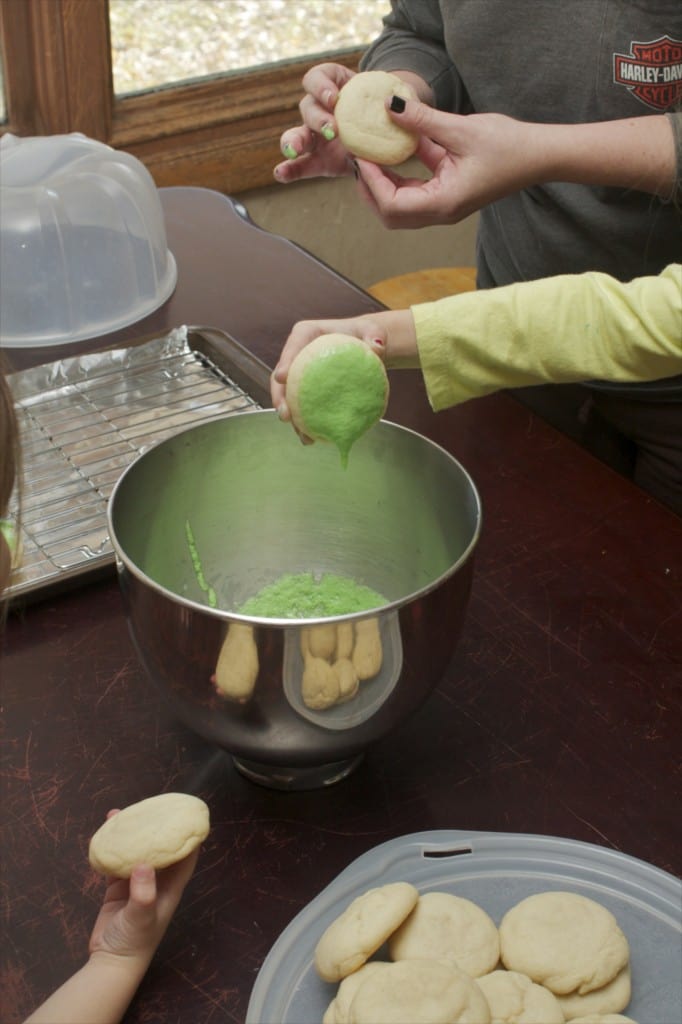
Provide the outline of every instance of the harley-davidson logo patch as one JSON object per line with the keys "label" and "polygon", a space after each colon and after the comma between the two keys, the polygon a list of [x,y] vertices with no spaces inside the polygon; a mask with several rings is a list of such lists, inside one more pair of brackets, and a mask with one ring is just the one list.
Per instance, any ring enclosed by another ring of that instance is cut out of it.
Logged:
{"label": "harley-davidson logo patch", "polygon": [[647,43],[631,43],[629,55],[614,53],[613,79],[615,83],[625,86],[642,102],[656,110],[669,110],[674,103],[682,98],[682,41],[673,39],[666,35]]}

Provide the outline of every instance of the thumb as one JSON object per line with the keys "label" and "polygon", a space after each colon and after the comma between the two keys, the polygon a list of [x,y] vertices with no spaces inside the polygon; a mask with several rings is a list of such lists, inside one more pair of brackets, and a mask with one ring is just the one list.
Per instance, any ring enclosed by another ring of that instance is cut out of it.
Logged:
{"label": "thumb", "polygon": [[134,867],[130,877],[128,902],[124,910],[124,915],[132,926],[138,928],[144,928],[155,919],[155,906],[157,894],[156,877],[154,869],[146,864],[139,864]]}
{"label": "thumb", "polygon": [[417,100],[407,100],[400,96],[394,95],[386,100],[386,107],[390,117],[395,123],[408,130],[427,137],[447,148],[451,148],[457,139],[456,130],[460,120],[464,116],[439,111],[428,105]]}

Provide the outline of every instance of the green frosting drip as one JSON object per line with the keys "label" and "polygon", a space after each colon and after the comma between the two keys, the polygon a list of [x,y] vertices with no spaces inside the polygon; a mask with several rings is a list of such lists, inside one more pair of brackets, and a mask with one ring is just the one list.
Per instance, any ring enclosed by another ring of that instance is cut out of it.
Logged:
{"label": "green frosting drip", "polygon": [[207,582],[205,578],[195,539],[189,521],[185,522],[185,531],[196,580],[200,588],[206,594],[209,607],[216,608],[218,603],[215,591]]}
{"label": "green frosting drip", "polygon": [[317,579],[312,573],[297,574],[286,574],[248,599],[239,610],[243,614],[266,618],[313,618],[332,617],[376,608],[386,604],[386,599],[377,592],[348,578],[327,573]]}
{"label": "green frosting drip", "polygon": [[310,362],[302,377],[299,394],[299,402],[303,421],[312,435],[335,444],[340,453],[342,465],[346,467],[351,447],[366,430],[380,419],[384,409],[386,390],[386,380],[382,365],[371,351],[353,346],[331,351]]}

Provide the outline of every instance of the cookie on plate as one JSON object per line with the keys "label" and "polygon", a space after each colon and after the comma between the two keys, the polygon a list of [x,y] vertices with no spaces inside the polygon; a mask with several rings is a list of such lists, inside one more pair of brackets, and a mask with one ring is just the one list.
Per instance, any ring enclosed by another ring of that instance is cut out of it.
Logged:
{"label": "cookie on plate", "polygon": [[444,892],[434,891],[422,894],[410,915],[389,940],[389,953],[392,960],[413,959],[447,959],[473,977],[489,973],[497,966],[499,959],[499,941],[498,930],[494,922],[486,912],[473,901]]}
{"label": "cookie on plate", "polygon": [[367,979],[358,989],[350,1005],[349,1024],[442,1024],[489,1024],[491,1018],[487,1002],[481,990],[472,978],[449,961],[437,960],[402,960],[390,964]]}
{"label": "cookie on plate", "polygon": [[402,922],[412,910],[418,899],[418,890],[408,882],[395,882],[368,890],[353,900],[349,905],[326,929],[317,944],[314,957],[316,969],[321,978],[330,982],[339,981],[362,966]]}
{"label": "cookie on plate", "polygon": [[583,995],[575,992],[557,996],[566,1020],[577,1017],[581,1017],[592,1014],[618,1014],[628,1006],[631,998],[631,971],[628,963],[610,982],[598,989],[593,990]]}
{"label": "cookie on plate", "polygon": [[369,961],[341,981],[334,999],[328,1008],[323,1018],[323,1024],[349,1024],[350,1018],[350,1007],[353,999],[359,987],[374,973],[387,965],[386,961]]}
{"label": "cookie on plate", "polygon": [[629,945],[613,914],[596,901],[572,892],[548,891],[533,895],[519,902],[505,914],[499,927],[501,958],[506,968],[528,975],[534,981],[544,985],[556,994],[576,993],[583,995],[611,982],[629,961]]}
{"label": "cookie on plate", "polygon": [[486,998],[488,1003],[492,1020],[498,1024],[564,1024],[564,1014],[556,997],[546,988],[533,982],[525,975],[512,971],[496,970],[484,976],[476,978],[476,982]]}
{"label": "cookie on plate", "polygon": [[583,1017],[567,1019],[569,1024],[638,1024],[632,1018],[616,1013],[614,1014],[592,1014]]}
{"label": "cookie on plate", "polygon": [[135,864],[144,863],[156,869],[164,868],[188,856],[207,837],[210,827],[209,808],[202,799],[184,793],[168,792],[148,798],[128,806],[109,818],[91,838],[89,846],[89,860],[92,867],[101,874],[129,878]]}
{"label": "cookie on plate", "polygon": [[392,120],[386,109],[386,100],[394,94],[407,100],[417,98],[413,88],[397,76],[387,72],[377,70],[356,73],[341,89],[334,110],[339,138],[348,151],[358,157],[383,165],[396,165],[403,162],[413,155],[418,146],[418,136],[402,127]]}

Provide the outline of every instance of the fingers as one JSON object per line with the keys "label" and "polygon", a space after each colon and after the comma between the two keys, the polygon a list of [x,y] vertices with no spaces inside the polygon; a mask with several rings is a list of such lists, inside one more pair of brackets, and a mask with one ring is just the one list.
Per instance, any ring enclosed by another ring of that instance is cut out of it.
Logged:
{"label": "fingers", "polygon": [[449,158],[440,162],[437,172],[427,179],[399,177],[396,173],[364,161],[358,163],[362,184],[361,195],[387,229],[410,229],[455,222],[471,210],[461,208],[454,164]]}
{"label": "fingers", "polygon": [[156,922],[156,913],[157,889],[155,871],[150,865],[140,864],[134,866],[129,881],[128,899],[123,911],[124,917],[133,929],[147,929]]}
{"label": "fingers", "polygon": [[307,125],[303,124],[289,129],[284,132],[280,139],[280,149],[284,157],[288,160],[294,160],[298,157],[315,150],[317,143],[317,137]]}
{"label": "fingers", "polygon": [[439,143],[452,152],[457,143],[460,129],[466,121],[466,115],[461,115],[439,111],[428,105],[416,100],[406,100],[401,97],[395,96],[386,100],[386,108],[391,119],[401,126],[421,136],[425,136]]}
{"label": "fingers", "polygon": [[348,155],[337,139],[337,131],[333,113],[340,89],[355,74],[341,65],[326,63],[311,68],[304,77],[302,82],[305,93],[299,105],[302,120],[302,124],[284,132],[280,139],[280,149],[285,159],[276,165],[273,172],[276,181],[285,184],[305,178],[324,176],[342,176],[351,173],[352,169],[348,162]]}
{"label": "fingers", "polygon": [[129,885],[129,906],[134,907],[149,907],[155,902],[157,893],[155,870],[148,864],[139,864],[134,866],[130,876]]}
{"label": "fingers", "polygon": [[296,355],[317,335],[309,332],[306,324],[296,324],[289,335],[282,349],[277,365],[271,375],[270,382],[271,398],[273,406],[282,422],[289,422],[291,418],[290,410],[286,401],[286,384],[289,369]]}
{"label": "fingers", "polygon": [[313,66],[303,77],[302,84],[305,92],[315,99],[320,106],[331,112],[335,105],[341,88],[355,73],[342,65],[329,62]]}
{"label": "fingers", "polygon": [[299,108],[303,122],[310,130],[327,141],[333,141],[337,134],[336,125],[333,116],[333,106],[329,107],[321,104],[312,96],[308,94],[299,102]]}

